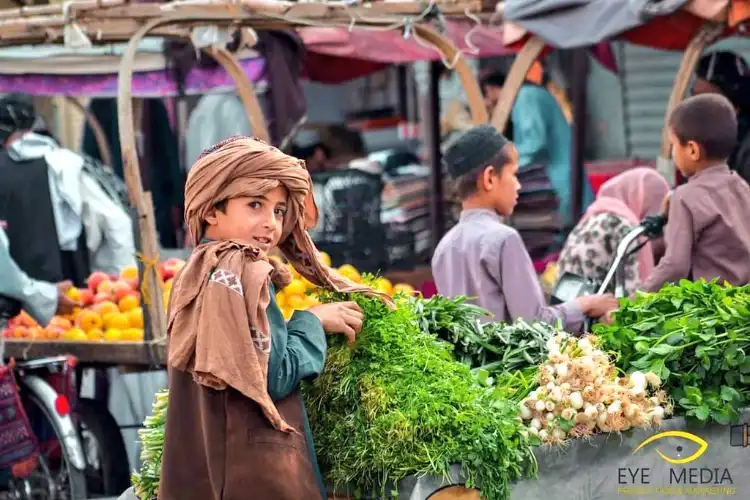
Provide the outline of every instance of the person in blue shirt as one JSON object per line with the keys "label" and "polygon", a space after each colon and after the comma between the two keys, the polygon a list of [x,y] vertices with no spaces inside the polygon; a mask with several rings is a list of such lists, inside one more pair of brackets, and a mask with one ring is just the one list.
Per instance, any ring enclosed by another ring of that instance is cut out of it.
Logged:
{"label": "person in blue shirt", "polygon": [[[545,87],[528,82],[523,84],[513,105],[510,118],[514,143],[518,152],[520,169],[534,165],[543,164],[559,203],[558,212],[566,231],[576,223],[572,211],[571,160],[571,128],[555,98]],[[483,78],[481,82],[487,108],[491,116],[499,99],[506,77],[503,72],[495,72]],[[588,178],[584,176],[583,197],[583,209],[593,202],[594,197]]]}

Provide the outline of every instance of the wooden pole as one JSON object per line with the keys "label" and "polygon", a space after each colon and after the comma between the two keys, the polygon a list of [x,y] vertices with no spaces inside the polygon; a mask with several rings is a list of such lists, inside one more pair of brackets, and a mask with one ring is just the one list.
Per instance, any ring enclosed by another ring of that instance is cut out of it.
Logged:
{"label": "wooden pole", "polygon": [[430,63],[429,70],[428,97],[427,101],[428,105],[427,120],[428,133],[427,137],[430,154],[430,163],[431,167],[430,176],[431,240],[433,253],[444,233],[443,192],[443,176],[440,126],[440,98],[439,87],[440,71],[443,64],[439,61]]}
{"label": "wooden pole", "polygon": [[[571,189],[571,213],[574,225],[583,214],[583,188],[586,180],[585,161],[587,113],[587,86],[590,62],[587,48],[574,49],[573,57],[572,74],[570,79],[572,92],[573,120],[573,128],[572,133],[570,177]],[[566,231],[570,229],[566,227]]]}
{"label": "wooden pole", "polygon": [[492,125],[499,131],[503,133],[510,117],[512,108],[519,91],[524,82],[531,67],[537,59],[545,46],[545,42],[538,36],[531,36],[527,41],[514,60],[509,72],[492,116]]}

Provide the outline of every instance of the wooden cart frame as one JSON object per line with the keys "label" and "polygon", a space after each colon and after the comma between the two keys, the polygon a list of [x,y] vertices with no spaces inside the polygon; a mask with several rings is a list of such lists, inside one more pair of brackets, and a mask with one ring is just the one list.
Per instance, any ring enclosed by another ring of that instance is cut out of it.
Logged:
{"label": "wooden cart frame", "polygon": [[[142,256],[139,265],[146,323],[145,343],[100,344],[81,342],[64,342],[65,351],[76,356],[84,363],[159,366],[165,362],[166,313],[161,297],[163,284],[158,270],[159,248],[156,234],[153,207],[149,194],[142,189],[134,128],[132,90],[133,63],[139,42],[148,35],[189,41],[194,28],[209,26],[225,29],[266,30],[317,25],[360,27],[383,29],[400,29],[408,24],[412,33],[440,53],[444,61],[452,62],[467,95],[473,123],[480,124],[489,122],[480,87],[467,62],[455,45],[424,20],[430,12],[448,17],[464,17],[469,13],[479,13],[483,6],[476,0],[444,3],[432,1],[426,10],[424,4],[413,2],[381,2],[365,5],[277,2],[246,0],[231,3],[206,0],[177,1],[169,4],[130,4],[123,0],[81,0],[59,4],[0,10],[0,46],[63,42],[73,34],[97,44],[129,41],[120,64],[118,90],[118,121],[125,178],[131,203],[137,214],[137,232]],[[267,141],[270,136],[253,88],[233,55],[221,45],[201,48],[232,76],[256,136]],[[8,342],[7,355],[22,357],[59,354],[62,342]],[[91,114],[84,114],[94,130],[103,158],[111,157],[111,152],[100,126]]]}

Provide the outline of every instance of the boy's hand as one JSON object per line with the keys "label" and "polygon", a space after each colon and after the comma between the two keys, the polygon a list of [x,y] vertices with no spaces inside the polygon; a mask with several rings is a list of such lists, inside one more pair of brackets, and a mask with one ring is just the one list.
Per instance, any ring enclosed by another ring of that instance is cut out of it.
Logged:
{"label": "boy's hand", "polygon": [[354,302],[342,302],[338,303],[321,304],[311,307],[306,310],[315,315],[320,321],[325,331],[330,334],[342,334],[346,335],[349,343],[353,343],[357,334],[361,329],[363,322],[364,316],[359,306]]}
{"label": "boy's hand", "polygon": [[58,297],[56,314],[68,314],[72,313],[75,307],[80,307],[80,304],[68,297],[66,294],[71,287],[72,289],[72,281],[64,281],[57,284]]}
{"label": "boy's hand", "polygon": [[596,295],[580,297],[577,299],[583,313],[592,318],[599,318],[608,314],[609,313],[618,309],[619,305],[618,299],[611,294],[606,294],[604,295]]}

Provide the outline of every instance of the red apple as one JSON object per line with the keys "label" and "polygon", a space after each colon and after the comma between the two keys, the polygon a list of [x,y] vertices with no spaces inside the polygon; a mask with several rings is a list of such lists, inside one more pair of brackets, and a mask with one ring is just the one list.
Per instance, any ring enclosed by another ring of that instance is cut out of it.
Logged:
{"label": "red apple", "polygon": [[111,301],[113,297],[111,293],[105,293],[101,292],[103,293],[98,293],[94,296],[93,303],[96,304],[107,301]]}
{"label": "red apple", "polygon": [[110,280],[109,276],[105,273],[100,271],[96,271],[90,275],[87,281],[89,289],[93,292],[96,293],[100,284],[105,281],[109,281]]}
{"label": "red apple", "polygon": [[94,302],[94,293],[89,289],[80,289],[80,300],[83,307],[90,305]]}
{"label": "red apple", "polygon": [[98,286],[96,290],[97,293],[106,293],[112,295],[113,293],[115,282],[112,281],[108,279],[103,281],[98,285]]}
{"label": "red apple", "polygon": [[182,259],[174,258],[170,258],[161,264],[161,273],[163,281],[171,279],[184,267],[185,263]]}
{"label": "red apple", "polygon": [[121,280],[114,283],[112,291],[115,297],[117,302],[127,295],[135,294],[136,292],[131,286],[131,285],[123,280]]}
{"label": "red apple", "polygon": [[138,290],[139,288],[139,281],[137,277],[135,278],[122,278],[121,281],[123,281],[128,284],[131,288],[133,290]]}
{"label": "red apple", "polygon": [[9,327],[2,331],[2,335],[4,338],[8,338],[12,337],[13,333],[13,330]]}

